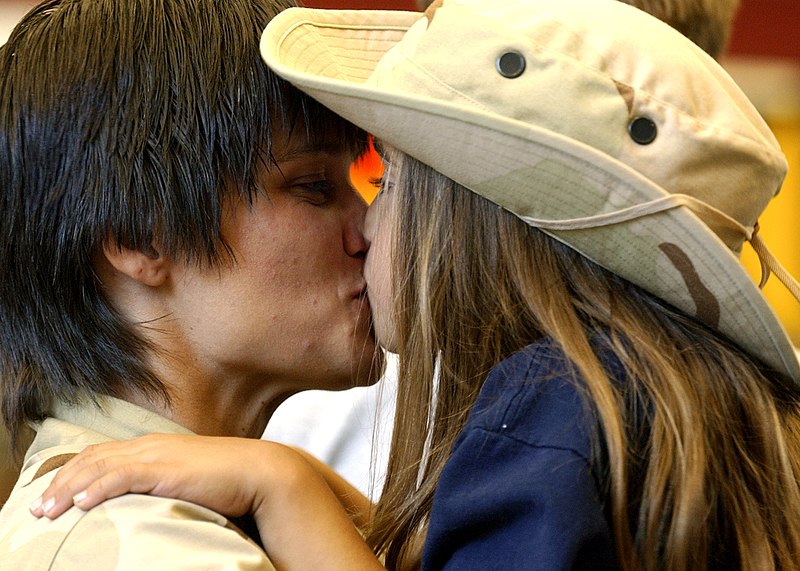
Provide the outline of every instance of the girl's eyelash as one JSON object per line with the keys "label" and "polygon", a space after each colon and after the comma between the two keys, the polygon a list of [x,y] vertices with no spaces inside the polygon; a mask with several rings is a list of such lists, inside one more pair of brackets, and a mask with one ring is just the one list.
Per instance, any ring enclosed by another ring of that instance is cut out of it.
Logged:
{"label": "girl's eyelash", "polygon": [[374,186],[379,188],[383,187],[384,179],[381,175],[381,177],[372,177],[369,179],[369,183]]}

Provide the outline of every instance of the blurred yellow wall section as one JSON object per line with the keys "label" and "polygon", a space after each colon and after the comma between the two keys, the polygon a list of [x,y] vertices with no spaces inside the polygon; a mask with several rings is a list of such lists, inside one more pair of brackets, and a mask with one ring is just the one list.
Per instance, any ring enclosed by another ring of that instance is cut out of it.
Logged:
{"label": "blurred yellow wall section", "polygon": [[[780,193],[772,201],[760,219],[760,235],[772,253],[793,276],[800,280],[800,117],[784,121],[770,121],[770,126],[778,139],[789,163],[789,172]],[[795,345],[800,345],[800,304],[775,276],[771,276],[763,291],[780,318]],[[743,249],[742,261],[756,281],[760,280],[760,265],[757,257],[750,246],[746,244]]]}

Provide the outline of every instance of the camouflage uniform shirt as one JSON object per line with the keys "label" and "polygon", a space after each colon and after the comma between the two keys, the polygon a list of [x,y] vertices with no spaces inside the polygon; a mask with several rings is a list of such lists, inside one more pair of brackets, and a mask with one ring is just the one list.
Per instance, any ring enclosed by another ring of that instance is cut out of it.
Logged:
{"label": "camouflage uniform shirt", "polygon": [[36,427],[37,435],[27,453],[21,474],[8,500],[0,512],[0,569],[94,570],[237,569],[275,570],[262,549],[225,518],[213,511],[188,502],[131,494],[110,500],[86,512],[74,507],[54,521],[34,518],[29,511],[30,504],[42,494],[60,466],[73,454],[92,444],[105,441],[129,439],[149,433],[190,433],[186,429],[158,415],[117,399],[103,397],[100,409],[92,404],[81,406],[57,406],[53,415]]}

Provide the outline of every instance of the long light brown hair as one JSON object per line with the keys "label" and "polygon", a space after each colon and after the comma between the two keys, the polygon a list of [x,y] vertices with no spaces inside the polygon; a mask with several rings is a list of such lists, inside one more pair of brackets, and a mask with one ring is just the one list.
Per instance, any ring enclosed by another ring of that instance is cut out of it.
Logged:
{"label": "long light brown hair", "polygon": [[[488,201],[399,152],[390,157],[397,190],[388,194],[396,215],[393,260],[396,337],[400,357],[397,408],[388,472],[368,540],[391,568],[416,566],[439,476],[491,367],[544,335],[553,339],[569,358],[588,407],[597,419],[596,461],[605,459],[603,496],[607,501],[619,560],[624,569],[740,568],[745,569],[796,568],[800,559],[800,395],[797,386],[769,371],[705,326],[604,269]],[[625,368],[626,383],[612,382],[591,347],[589,338],[602,331]]]}

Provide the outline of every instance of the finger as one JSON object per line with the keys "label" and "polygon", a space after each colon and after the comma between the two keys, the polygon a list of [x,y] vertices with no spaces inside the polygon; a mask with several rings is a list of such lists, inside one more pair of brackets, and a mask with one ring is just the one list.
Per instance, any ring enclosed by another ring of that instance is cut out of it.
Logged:
{"label": "finger", "polygon": [[93,481],[84,489],[72,496],[73,503],[82,509],[87,510],[92,508],[106,500],[130,493],[139,493],[146,494],[153,491],[159,480],[156,471],[150,463],[137,463],[125,462],[108,471]]}
{"label": "finger", "polygon": [[125,454],[134,454],[137,450],[137,446],[136,441],[111,441],[102,443],[90,445],[75,455],[61,467],[54,477],[52,485],[57,486],[70,479],[77,473],[83,470],[88,466],[97,462],[104,458]]}
{"label": "finger", "polygon": [[170,439],[168,435],[152,434],[128,441],[112,441],[90,445],[70,459],[58,472],[54,477],[50,486],[52,488],[59,487],[89,466],[116,456],[138,456],[139,460],[143,462],[151,461],[152,454],[157,453],[156,460],[163,451]]}
{"label": "finger", "polygon": [[70,465],[66,464],[53,479],[40,498],[36,499],[30,506],[31,513],[37,517],[47,516],[51,518],[57,517],[72,505],[72,497],[83,490],[106,471],[112,469],[115,463],[113,458],[92,459],[96,454],[88,454]]}
{"label": "finger", "polygon": [[126,454],[115,452],[115,447],[106,446],[98,447],[92,446],[75,456],[69,461],[56,473],[48,487],[45,491],[45,495],[51,496],[55,491],[70,488],[76,491],[77,486],[84,487],[104,472],[114,468],[120,462],[120,458],[128,458]]}
{"label": "finger", "polygon": [[86,462],[78,469],[73,469],[70,475],[52,483],[39,498],[31,504],[31,513],[38,518],[44,516],[53,520],[75,504],[82,509],[89,509],[106,499],[114,498],[127,492],[148,492],[152,487],[153,477],[149,465],[133,461],[129,455],[118,455],[98,459],[93,462]]}

